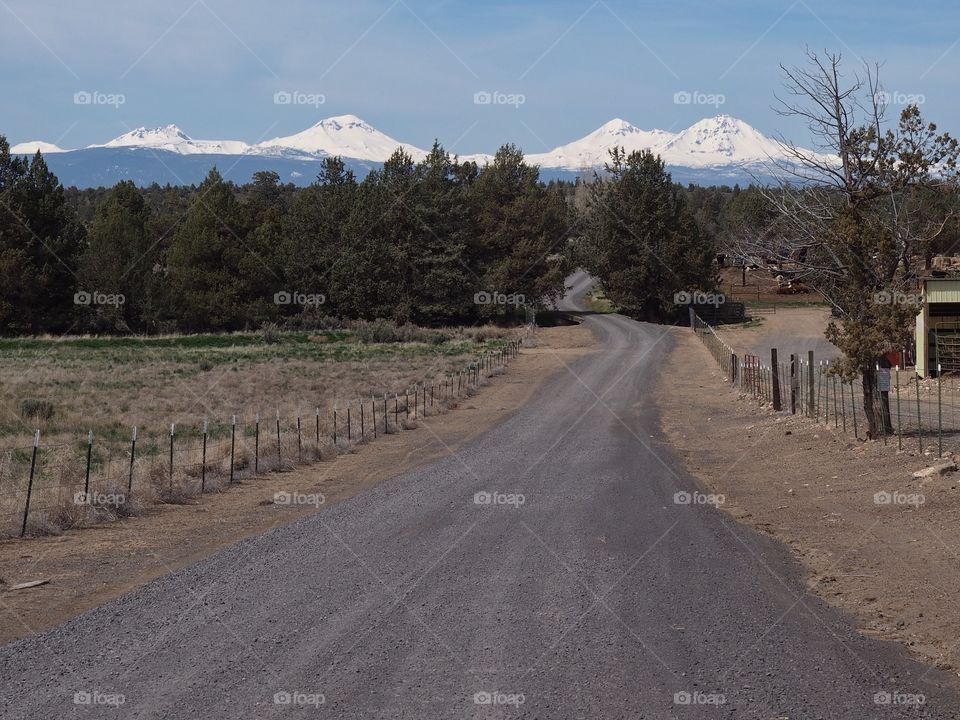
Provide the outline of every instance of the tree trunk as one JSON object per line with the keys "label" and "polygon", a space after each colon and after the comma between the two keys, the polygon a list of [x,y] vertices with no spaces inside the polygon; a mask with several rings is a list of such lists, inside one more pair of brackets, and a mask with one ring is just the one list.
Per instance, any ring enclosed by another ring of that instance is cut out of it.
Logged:
{"label": "tree trunk", "polygon": [[863,407],[867,422],[867,439],[877,439],[883,434],[892,434],[893,430],[889,402],[889,393],[878,390],[877,373],[875,367],[862,369],[863,400]]}

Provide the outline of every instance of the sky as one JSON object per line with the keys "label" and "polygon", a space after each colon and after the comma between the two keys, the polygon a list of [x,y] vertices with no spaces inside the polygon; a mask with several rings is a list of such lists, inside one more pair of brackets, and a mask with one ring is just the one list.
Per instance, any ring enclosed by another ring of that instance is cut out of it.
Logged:
{"label": "sky", "polygon": [[71,148],[104,142],[136,127],[175,124],[193,138],[259,141],[295,133],[330,115],[355,114],[397,140],[428,148],[435,138],[456,153],[491,152],[507,141],[535,154],[579,138],[616,117],[645,129],[679,130],[720,112],[738,117],[768,135],[780,134],[800,144],[813,145],[804,125],[776,113],[776,91],[782,93],[782,69],[804,63],[804,48],[842,53],[851,76],[867,62],[881,64],[881,79],[893,106],[917,100],[925,117],[960,135],[960,94],[955,83],[960,60],[960,2],[937,0],[905,3],[900,0],[534,0],[510,3],[479,0],[366,0],[332,1],[166,0],[162,2],[104,0],[0,0],[0,132],[12,143],[38,139]]}

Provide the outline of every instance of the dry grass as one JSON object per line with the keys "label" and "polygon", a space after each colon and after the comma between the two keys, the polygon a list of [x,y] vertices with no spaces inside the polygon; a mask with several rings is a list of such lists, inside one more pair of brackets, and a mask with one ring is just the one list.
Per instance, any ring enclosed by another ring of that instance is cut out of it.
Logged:
{"label": "dry grass", "polygon": [[[426,413],[445,411],[449,401],[441,398],[440,382],[485,352],[501,346],[505,331],[492,327],[456,331],[457,339],[445,342],[361,344],[347,333],[281,333],[279,342],[266,343],[253,335],[152,338],[132,345],[130,339],[0,340],[0,534],[20,531],[30,467],[33,428],[41,429],[41,444],[33,485],[28,532],[46,534],[139,513],[154,503],[192,503],[200,492],[219,492],[229,486],[232,443],[234,481],[352,452],[360,437],[360,402],[364,407],[364,440],[372,440],[372,402],[376,396],[378,433],[393,433],[417,426],[411,397],[411,417],[407,419],[404,391],[418,384],[436,388],[434,405]],[[78,503],[73,496],[84,489],[88,428],[95,433],[90,476],[90,491],[111,497],[109,502]],[[206,462],[202,461],[202,420],[208,419]],[[170,469],[170,422],[175,423],[173,473]],[[138,427],[135,457],[131,473],[131,432]],[[390,397],[385,427],[382,409],[384,392]],[[333,441],[333,407],[338,413],[337,440]],[[399,393],[400,414],[395,420],[393,393]],[[351,410],[351,437],[347,439],[346,410]],[[24,417],[22,408],[39,408],[42,412]],[[277,413],[280,417],[280,451],[277,455]],[[230,422],[235,414],[235,435]]]}

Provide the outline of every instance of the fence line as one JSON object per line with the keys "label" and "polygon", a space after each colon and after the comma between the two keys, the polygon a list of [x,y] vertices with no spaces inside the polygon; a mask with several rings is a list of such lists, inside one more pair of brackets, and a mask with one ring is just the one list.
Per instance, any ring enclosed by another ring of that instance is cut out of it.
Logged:
{"label": "fence line", "polygon": [[942,456],[947,451],[960,452],[960,374],[938,372],[936,378],[920,378],[914,368],[876,368],[876,386],[871,394],[874,414],[878,420],[878,437],[868,437],[862,375],[851,379],[842,377],[831,360],[818,360],[813,351],[784,358],[773,348],[769,360],[750,354],[737,355],[716,331],[698,316],[694,316],[694,331],[717,362],[729,383],[743,394],[776,411],[800,415],[860,439],[872,439],[899,448]]}
{"label": "fence line", "polygon": [[460,370],[391,393],[333,403],[329,416],[316,406],[313,418],[282,417],[278,409],[272,417],[256,413],[253,419],[233,416],[228,423],[204,421],[193,427],[171,424],[163,437],[143,438],[142,428],[133,427],[127,441],[103,442],[88,431],[77,443],[44,444],[39,430],[35,430],[33,445],[0,449],[0,489],[14,487],[13,492],[0,491],[0,535],[26,535],[30,530],[39,533],[135,514],[143,502],[179,503],[190,497],[271,472],[290,470],[300,464],[313,462],[404,429],[412,415],[421,417],[448,407],[476,391],[485,379],[501,372],[520,352],[522,339],[510,341],[501,350],[485,351]]}

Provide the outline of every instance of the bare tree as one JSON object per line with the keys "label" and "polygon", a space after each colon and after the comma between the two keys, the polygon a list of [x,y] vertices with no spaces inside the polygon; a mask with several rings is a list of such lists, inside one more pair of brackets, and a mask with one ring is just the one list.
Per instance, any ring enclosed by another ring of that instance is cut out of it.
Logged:
{"label": "bare tree", "polygon": [[895,128],[885,128],[886,105],[877,66],[866,66],[851,78],[844,75],[841,55],[808,53],[805,67],[784,68],[786,96],[778,98],[780,114],[805,120],[817,147],[813,152],[781,139],[783,158],[775,161],[782,183],[763,192],[775,218],[764,226],[741,233],[739,252],[751,260],[776,264],[780,271],[817,289],[835,310],[825,335],[845,353],[836,369],[846,378],[862,377],[864,409],[871,438],[890,423],[885,394],[878,394],[876,367],[884,362],[883,354],[909,343],[912,321],[919,309],[915,302],[918,274],[938,244],[955,231],[957,141],[946,134],[938,134],[935,124],[926,124],[916,106],[905,107]]}

